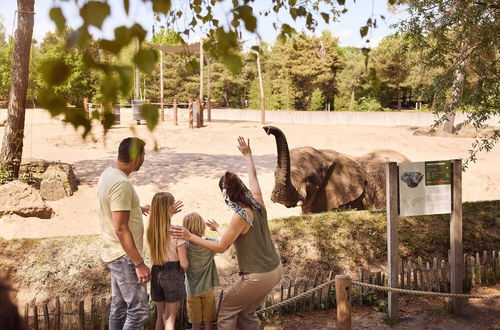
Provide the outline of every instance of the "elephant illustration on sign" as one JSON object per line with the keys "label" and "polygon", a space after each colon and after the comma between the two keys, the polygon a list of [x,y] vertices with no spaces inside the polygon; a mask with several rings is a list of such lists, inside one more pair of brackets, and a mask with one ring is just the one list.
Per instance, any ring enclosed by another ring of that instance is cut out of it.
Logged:
{"label": "elephant illustration on sign", "polygon": [[392,150],[377,150],[359,157],[350,156],[331,150],[319,150],[312,147],[300,147],[289,150],[285,135],[279,128],[272,126],[265,126],[264,130],[269,135],[274,135],[277,146],[277,166],[275,170],[275,185],[272,193],[271,200],[289,207],[301,206],[303,213],[317,213],[341,208],[368,209],[379,209],[385,207],[385,162],[409,162],[409,159],[400,153]]}
{"label": "elephant illustration on sign", "polygon": [[402,181],[406,183],[409,188],[413,188],[417,187],[422,180],[424,176],[422,173],[418,172],[403,172],[403,173],[400,178]]}

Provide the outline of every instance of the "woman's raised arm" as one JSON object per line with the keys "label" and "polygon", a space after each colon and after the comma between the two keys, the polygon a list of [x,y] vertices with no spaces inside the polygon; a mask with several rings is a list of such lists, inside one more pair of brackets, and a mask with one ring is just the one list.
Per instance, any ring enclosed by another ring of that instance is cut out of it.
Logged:
{"label": "woman's raised arm", "polygon": [[260,186],[258,180],[256,170],[253,159],[251,150],[250,145],[249,138],[247,141],[242,137],[238,137],[238,148],[245,158],[247,163],[247,167],[249,178],[249,188],[256,201],[264,207],[265,207]]}

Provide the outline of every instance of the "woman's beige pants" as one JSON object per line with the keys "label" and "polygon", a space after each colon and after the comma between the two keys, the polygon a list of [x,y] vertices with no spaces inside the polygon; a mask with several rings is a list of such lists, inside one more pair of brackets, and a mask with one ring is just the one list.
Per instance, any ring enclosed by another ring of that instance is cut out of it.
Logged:
{"label": "woman's beige pants", "polygon": [[233,330],[237,328],[240,330],[259,329],[259,323],[255,312],[275,285],[278,284],[282,276],[282,266],[281,262],[276,269],[270,272],[264,273],[253,273],[242,275],[223,297],[220,311],[218,316],[217,325],[217,330]]}

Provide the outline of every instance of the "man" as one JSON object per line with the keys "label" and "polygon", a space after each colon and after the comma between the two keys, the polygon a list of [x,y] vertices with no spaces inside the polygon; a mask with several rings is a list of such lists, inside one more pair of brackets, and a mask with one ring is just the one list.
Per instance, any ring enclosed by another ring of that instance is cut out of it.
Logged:
{"label": "man", "polygon": [[142,329],[149,316],[148,300],[146,286],[151,277],[150,270],[145,264],[142,256],[144,227],[141,215],[147,215],[149,211],[149,205],[141,207],[138,195],[129,179],[131,173],[139,170],[144,161],[145,153],[143,140],[129,137],[123,140],[119,146],[117,161],[113,165],[102,172],[98,182],[98,212],[102,235],[101,259],[106,262],[111,273],[112,291],[112,298],[109,321],[109,329]]}

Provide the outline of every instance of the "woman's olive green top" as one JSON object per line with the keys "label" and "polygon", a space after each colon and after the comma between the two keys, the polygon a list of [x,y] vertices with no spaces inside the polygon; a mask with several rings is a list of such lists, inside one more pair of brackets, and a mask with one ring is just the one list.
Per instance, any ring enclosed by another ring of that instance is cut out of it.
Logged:
{"label": "woman's olive green top", "polygon": [[267,212],[263,206],[260,209],[252,208],[253,216],[253,220],[252,225],[247,233],[239,236],[234,243],[236,251],[239,268],[241,273],[265,273],[276,269],[280,263],[280,259],[271,237],[268,225],[267,216]]}

